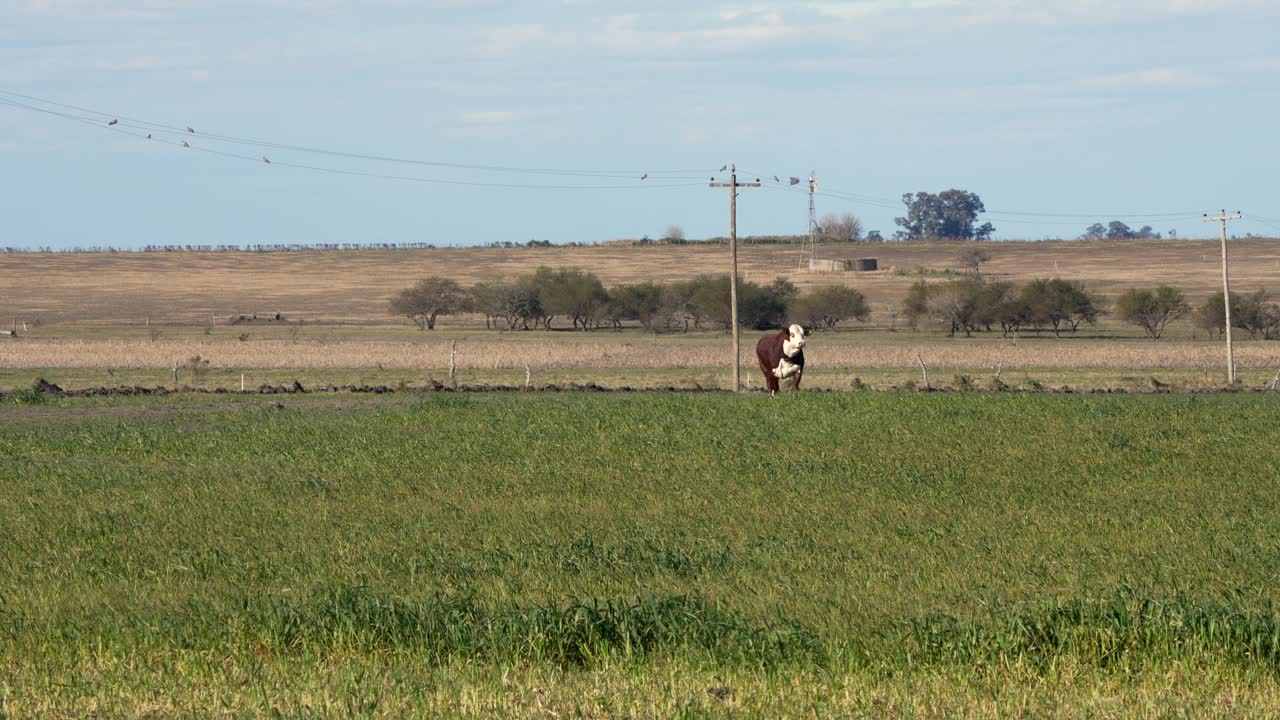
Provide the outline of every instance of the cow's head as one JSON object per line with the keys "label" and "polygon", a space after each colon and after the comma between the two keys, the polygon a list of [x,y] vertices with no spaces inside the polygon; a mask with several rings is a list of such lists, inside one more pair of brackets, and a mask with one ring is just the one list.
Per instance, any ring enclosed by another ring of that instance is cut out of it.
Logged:
{"label": "cow's head", "polygon": [[787,331],[787,338],[783,344],[783,351],[786,356],[791,357],[801,350],[805,345],[806,330],[798,324],[791,324]]}

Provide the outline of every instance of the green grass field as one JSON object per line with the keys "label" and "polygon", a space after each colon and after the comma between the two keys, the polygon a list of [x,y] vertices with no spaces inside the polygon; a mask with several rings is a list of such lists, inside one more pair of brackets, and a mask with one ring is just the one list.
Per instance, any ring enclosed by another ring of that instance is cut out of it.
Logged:
{"label": "green grass field", "polygon": [[1266,395],[1075,397],[1034,395],[849,393],[764,397],[510,393],[481,395],[303,396],[241,397],[38,401],[0,405],[0,716],[253,716],[812,717],[1255,717],[1280,714],[1280,504],[1280,399]]}

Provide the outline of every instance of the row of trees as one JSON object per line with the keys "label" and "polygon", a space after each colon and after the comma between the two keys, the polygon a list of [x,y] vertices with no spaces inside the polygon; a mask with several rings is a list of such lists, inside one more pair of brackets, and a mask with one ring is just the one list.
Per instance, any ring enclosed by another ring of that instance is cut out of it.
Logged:
{"label": "row of trees", "polygon": [[[1108,311],[1105,301],[1079,282],[1060,279],[1036,279],[1020,287],[1008,282],[989,282],[978,276],[937,284],[918,282],[911,287],[903,303],[903,313],[913,328],[923,321],[936,323],[947,330],[949,337],[961,331],[966,335],[999,327],[1005,337],[1027,329],[1050,329],[1059,337],[1063,331],[1076,332],[1082,324],[1092,325]],[[1151,338],[1159,339],[1173,322],[1189,317],[1193,326],[1219,338],[1225,333],[1225,316],[1222,292],[1211,296],[1194,309],[1179,288],[1163,285],[1155,288],[1131,288],[1116,299],[1113,309],[1115,318],[1140,328]],[[1253,339],[1280,339],[1280,303],[1274,302],[1266,289],[1247,294],[1231,293],[1232,328],[1243,330]]]}
{"label": "row of trees", "polygon": [[[575,330],[590,330],[604,327],[621,328],[624,322],[635,322],[649,332],[731,328],[729,275],[703,276],[691,280],[668,283],[647,282],[619,285],[607,289],[595,274],[580,269],[539,267],[535,271],[512,280],[490,281],[464,287],[453,279],[436,277],[423,279],[390,298],[390,312],[412,319],[420,329],[433,329],[440,316],[468,313],[483,314],[487,329],[552,329],[554,321],[568,319]],[[863,295],[850,287],[830,286],[802,295],[792,283],[780,277],[767,285],[739,280],[739,323],[754,329],[775,328],[792,321],[827,329],[849,319],[866,320],[870,311]]]}
{"label": "row of trees", "polygon": [[[1212,337],[1221,337],[1225,332],[1226,323],[1223,293],[1216,293],[1193,309],[1179,288],[1163,285],[1153,289],[1129,289],[1116,300],[1116,314],[1120,319],[1140,327],[1152,338],[1160,338],[1171,322],[1189,316],[1194,327],[1205,331]],[[1280,304],[1273,302],[1269,293],[1264,288],[1248,294],[1231,293],[1232,327],[1247,332],[1251,339],[1280,339]]]}
{"label": "row of trees", "polygon": [[1025,329],[1049,328],[1059,337],[1063,331],[1076,332],[1082,324],[1094,324],[1104,312],[1104,302],[1077,281],[1058,279],[1036,279],[1020,287],[1010,282],[989,282],[976,276],[932,285],[922,281],[913,284],[903,302],[903,314],[913,328],[923,321],[936,323],[946,330],[950,337],[961,331],[967,337],[978,331],[991,331],[998,326],[1006,337]]}
{"label": "row of trees", "polygon": [[[1095,223],[1087,227],[1080,239],[1087,240],[1110,239],[1114,240],[1135,239],[1161,239],[1162,235],[1154,230],[1150,225],[1144,225],[1137,230],[1132,230],[1128,224],[1118,220],[1114,220],[1106,225]],[[1168,235],[1172,238],[1176,237],[1176,231],[1170,230]]]}

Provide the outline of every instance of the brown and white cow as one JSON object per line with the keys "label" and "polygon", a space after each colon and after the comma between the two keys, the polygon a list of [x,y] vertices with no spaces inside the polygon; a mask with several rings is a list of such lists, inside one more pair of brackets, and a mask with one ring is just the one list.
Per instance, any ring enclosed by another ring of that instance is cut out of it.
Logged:
{"label": "brown and white cow", "polygon": [[792,390],[797,391],[800,385],[804,364],[803,350],[806,332],[800,325],[792,324],[786,329],[778,333],[762,337],[757,344],[756,352],[760,367],[771,396],[776,395],[780,388],[780,381],[791,377]]}

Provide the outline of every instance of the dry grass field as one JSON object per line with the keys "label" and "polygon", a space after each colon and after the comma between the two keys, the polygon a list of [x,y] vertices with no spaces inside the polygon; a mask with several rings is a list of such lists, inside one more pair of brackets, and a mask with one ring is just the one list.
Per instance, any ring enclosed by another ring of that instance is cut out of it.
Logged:
{"label": "dry grass field", "polygon": [[[224,386],[249,369],[275,377],[288,370],[309,371],[308,381],[336,383],[358,369],[368,378],[419,380],[447,369],[450,342],[458,340],[461,376],[480,382],[518,382],[510,370],[536,369],[545,382],[573,377],[613,384],[720,384],[726,343],[722,332],[651,336],[638,332],[488,332],[478,317],[444,318],[440,331],[421,332],[386,311],[387,297],[421,277],[439,274],[468,282],[516,276],[542,265],[586,268],[600,275],[607,285],[645,280],[675,280],[724,271],[726,247],[696,245],[245,253],[0,254],[0,319],[20,325],[18,339],[0,338],[0,386],[26,385],[32,372],[50,370],[54,379],[72,376],[89,383],[114,384],[131,370],[160,373],[199,354]],[[1189,383],[1220,383],[1221,345],[1195,333],[1186,320],[1173,325],[1166,339],[1154,343],[1111,317],[1077,337],[1028,336],[1004,339],[997,334],[963,339],[907,330],[897,314],[903,295],[916,280],[942,281],[956,272],[961,245],[945,243],[826,244],[819,253],[827,258],[879,257],[879,272],[814,274],[798,270],[795,247],[745,244],[740,265],[749,279],[763,282],[782,275],[803,288],[839,283],[862,290],[874,310],[870,322],[817,337],[808,352],[812,368],[841,373],[819,383],[841,388],[858,372],[894,383],[915,374],[918,352],[943,381],[954,372],[988,373],[993,368],[1060,379],[1111,385],[1148,381],[1152,374]],[[1213,241],[1007,242],[985,244],[993,259],[982,269],[988,277],[1016,282],[1054,276],[1078,280],[1108,299],[1129,287],[1169,283],[1183,288],[1194,304],[1216,291],[1220,284],[1218,245]],[[1280,244],[1254,238],[1232,241],[1234,289],[1280,288]],[[1238,363],[1265,382],[1280,363],[1280,343],[1241,342]],[[231,314],[254,313],[266,317],[282,311],[287,321],[227,326]],[[748,369],[753,332],[742,347]]]}
{"label": "dry grass field", "polygon": [[[421,277],[440,274],[466,282],[519,275],[540,266],[582,267],[598,274],[607,285],[646,280],[673,280],[726,271],[727,254],[725,246],[611,246],[499,249],[483,248],[253,253],[0,254],[0,317],[56,323],[138,323],[148,316],[162,323],[205,323],[212,314],[220,319],[234,313],[285,313],[289,318],[316,321],[392,322],[385,312],[387,297]],[[1220,283],[1218,245],[1215,241],[1181,240],[1177,241],[1106,241],[1006,242],[985,244],[993,256],[984,273],[1016,282],[1054,276],[1085,281],[1090,288],[1110,296],[1133,285],[1168,283],[1183,287],[1194,301],[1212,293]],[[882,270],[872,273],[812,274],[797,269],[798,255],[794,246],[744,244],[739,265],[748,279],[766,281],[781,275],[803,287],[847,282],[865,293],[874,308],[873,322],[885,324],[919,271],[936,272],[957,269],[956,256],[964,246],[950,243],[825,244],[818,254],[830,258],[878,257]],[[1280,245],[1267,239],[1233,240],[1234,283],[1241,291],[1280,285]]]}

